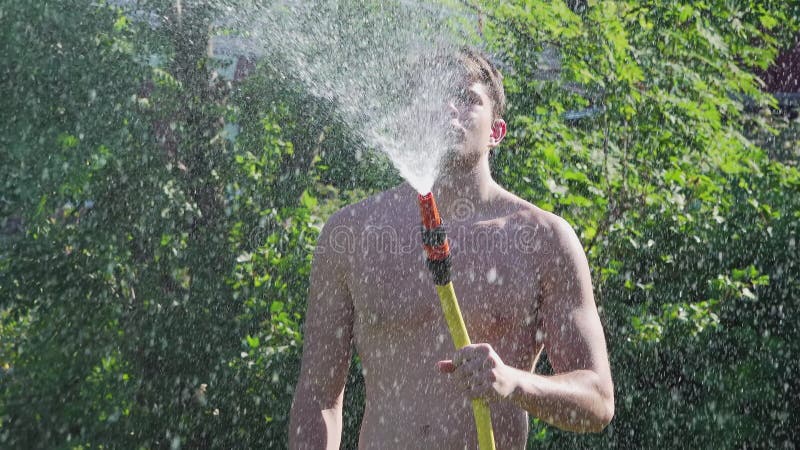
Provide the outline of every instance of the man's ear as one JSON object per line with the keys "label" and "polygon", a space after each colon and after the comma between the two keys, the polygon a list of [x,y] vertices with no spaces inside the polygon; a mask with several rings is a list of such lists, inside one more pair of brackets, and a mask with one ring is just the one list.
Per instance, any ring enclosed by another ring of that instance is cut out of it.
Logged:
{"label": "man's ear", "polygon": [[507,130],[507,126],[506,122],[502,119],[498,119],[494,121],[492,126],[490,140],[489,144],[490,148],[498,145],[502,141],[506,134]]}

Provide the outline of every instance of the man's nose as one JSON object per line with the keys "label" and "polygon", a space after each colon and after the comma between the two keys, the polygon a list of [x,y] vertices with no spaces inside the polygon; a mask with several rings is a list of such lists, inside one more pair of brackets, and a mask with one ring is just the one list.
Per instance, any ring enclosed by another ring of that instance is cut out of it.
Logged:
{"label": "man's nose", "polygon": [[455,106],[454,101],[453,103],[452,101],[448,103],[448,109],[452,118],[454,118],[454,119],[459,117],[460,113],[459,109]]}

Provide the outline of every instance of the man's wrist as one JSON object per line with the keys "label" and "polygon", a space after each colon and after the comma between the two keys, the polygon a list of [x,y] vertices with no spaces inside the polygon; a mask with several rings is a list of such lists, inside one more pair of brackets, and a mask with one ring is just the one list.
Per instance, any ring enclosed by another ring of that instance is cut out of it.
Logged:
{"label": "man's wrist", "polygon": [[499,386],[500,390],[499,394],[502,400],[518,404],[518,400],[523,396],[525,380],[524,378],[525,372],[510,366],[506,366],[504,369],[503,385]]}
{"label": "man's wrist", "polygon": [[535,392],[533,380],[537,375],[529,372],[514,368],[511,368],[512,374],[512,384],[510,392],[504,399],[519,407],[527,410],[529,406],[535,397]]}

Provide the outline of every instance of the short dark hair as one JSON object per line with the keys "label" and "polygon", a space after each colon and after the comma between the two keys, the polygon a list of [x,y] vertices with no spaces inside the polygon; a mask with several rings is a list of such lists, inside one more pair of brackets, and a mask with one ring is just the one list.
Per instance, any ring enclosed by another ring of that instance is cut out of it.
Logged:
{"label": "short dark hair", "polygon": [[457,60],[465,71],[466,80],[470,83],[481,82],[487,86],[489,96],[493,104],[492,109],[494,121],[503,117],[506,106],[506,99],[502,80],[503,76],[485,53],[477,49],[470,47],[463,47],[458,51]]}

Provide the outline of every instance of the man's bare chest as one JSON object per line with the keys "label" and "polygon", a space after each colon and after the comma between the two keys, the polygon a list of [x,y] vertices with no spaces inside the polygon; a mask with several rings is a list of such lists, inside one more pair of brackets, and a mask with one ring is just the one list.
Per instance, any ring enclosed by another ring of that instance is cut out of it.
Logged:
{"label": "man's bare chest", "polygon": [[[539,296],[536,258],[520,250],[510,237],[497,230],[474,227],[455,228],[448,230],[452,247],[452,278],[465,321],[474,339],[490,337],[505,333],[514,328],[527,327],[535,320]],[[353,256],[349,283],[358,325],[368,328],[378,327],[383,330],[394,329],[407,332],[414,332],[421,327],[430,327],[441,320],[441,310],[430,273],[426,268],[417,230],[412,229],[396,234],[398,241],[391,242],[392,235],[386,234],[383,240],[376,239],[369,243],[362,243],[360,251]]]}

